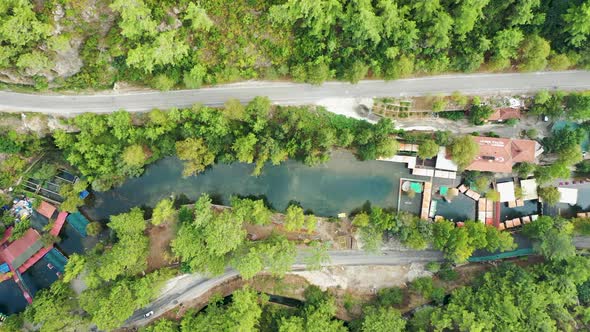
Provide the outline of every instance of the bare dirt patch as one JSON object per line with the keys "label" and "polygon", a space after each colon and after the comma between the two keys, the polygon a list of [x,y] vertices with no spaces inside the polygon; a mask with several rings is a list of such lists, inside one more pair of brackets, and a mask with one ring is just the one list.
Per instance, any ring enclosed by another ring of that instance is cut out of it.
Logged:
{"label": "bare dirt patch", "polygon": [[326,267],[318,271],[309,271],[293,272],[293,274],[303,277],[310,283],[316,285],[324,290],[335,288],[344,289],[354,289],[357,293],[374,294],[378,289],[396,286],[404,287],[406,283],[418,277],[425,276],[431,276],[432,274],[424,269],[424,264],[418,263],[413,264],[394,266],[336,266]]}
{"label": "bare dirt patch", "polygon": [[148,230],[149,242],[148,271],[153,271],[169,265],[173,259],[170,248],[170,242],[174,237],[176,224],[166,224],[159,226],[154,226]]}

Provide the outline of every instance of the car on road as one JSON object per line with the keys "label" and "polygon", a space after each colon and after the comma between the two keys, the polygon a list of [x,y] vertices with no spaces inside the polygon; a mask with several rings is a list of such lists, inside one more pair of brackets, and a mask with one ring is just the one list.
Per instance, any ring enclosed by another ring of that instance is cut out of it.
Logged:
{"label": "car on road", "polygon": [[151,316],[155,313],[154,312],[153,310],[148,312],[143,316],[146,318]]}

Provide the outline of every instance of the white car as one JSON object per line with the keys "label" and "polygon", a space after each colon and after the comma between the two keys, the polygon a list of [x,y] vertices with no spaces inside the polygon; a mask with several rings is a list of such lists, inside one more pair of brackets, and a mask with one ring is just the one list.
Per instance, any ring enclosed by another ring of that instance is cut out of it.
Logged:
{"label": "white car", "polygon": [[154,313],[154,311],[150,311],[143,316],[146,318],[152,316]]}

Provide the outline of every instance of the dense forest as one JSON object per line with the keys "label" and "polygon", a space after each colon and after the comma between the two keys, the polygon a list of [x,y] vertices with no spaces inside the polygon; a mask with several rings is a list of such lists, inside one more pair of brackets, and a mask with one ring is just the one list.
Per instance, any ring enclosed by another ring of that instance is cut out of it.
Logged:
{"label": "dense forest", "polygon": [[587,40],[590,35],[590,0],[559,1],[549,0],[373,0],[292,0],[282,1],[246,0],[180,1],[162,0],[4,0],[0,5],[0,80],[45,89],[49,86],[63,89],[111,88],[115,82],[125,81],[149,85],[158,89],[187,88],[246,79],[290,79],[318,84],[330,78],[355,82],[365,77],[393,79],[414,74],[434,74],[443,72],[504,71],[560,70],[574,67],[587,68],[590,64],[590,47]]}

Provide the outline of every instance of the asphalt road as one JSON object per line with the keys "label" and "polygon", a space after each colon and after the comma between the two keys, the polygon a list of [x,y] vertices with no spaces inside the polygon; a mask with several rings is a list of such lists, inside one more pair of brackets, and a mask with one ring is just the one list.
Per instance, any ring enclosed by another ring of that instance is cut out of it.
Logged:
{"label": "asphalt road", "polygon": [[574,246],[578,249],[590,249],[590,236],[574,236],[573,238],[573,242]]}
{"label": "asphalt road", "polygon": [[279,82],[245,82],[195,90],[182,90],[162,92],[107,93],[91,95],[36,95],[8,92],[0,92],[0,111],[29,111],[64,115],[88,112],[103,113],[124,109],[134,112],[160,108],[185,107],[197,103],[213,106],[222,105],[228,98],[237,98],[245,103],[256,96],[267,96],[274,102],[280,104],[310,104],[325,98],[352,97],[415,96],[446,93],[457,91],[468,94],[504,93],[521,93],[545,89],[584,90],[590,89],[590,71],[566,71],[558,72],[446,75],[407,79],[386,82],[380,80],[362,81],[355,85],[338,82],[327,82],[320,86]]}
{"label": "asphalt road", "polygon": [[[166,312],[186,302],[201,296],[211,289],[239,275],[235,270],[227,270],[226,273],[220,276],[211,278],[198,274],[183,275],[170,280],[163,290],[160,296],[149,305],[135,312],[133,316],[128,319],[125,326],[128,327],[138,327],[146,325]],[[336,251],[330,252],[331,262],[324,265],[401,265],[419,262],[424,262],[439,261],[443,259],[442,253],[438,251],[419,251],[409,250],[407,251],[386,251],[380,254],[368,254],[362,251]],[[293,266],[293,270],[305,270],[304,265],[299,264]],[[155,312],[151,316],[146,318],[145,314],[151,311]],[[302,261],[301,257],[296,261]]]}

